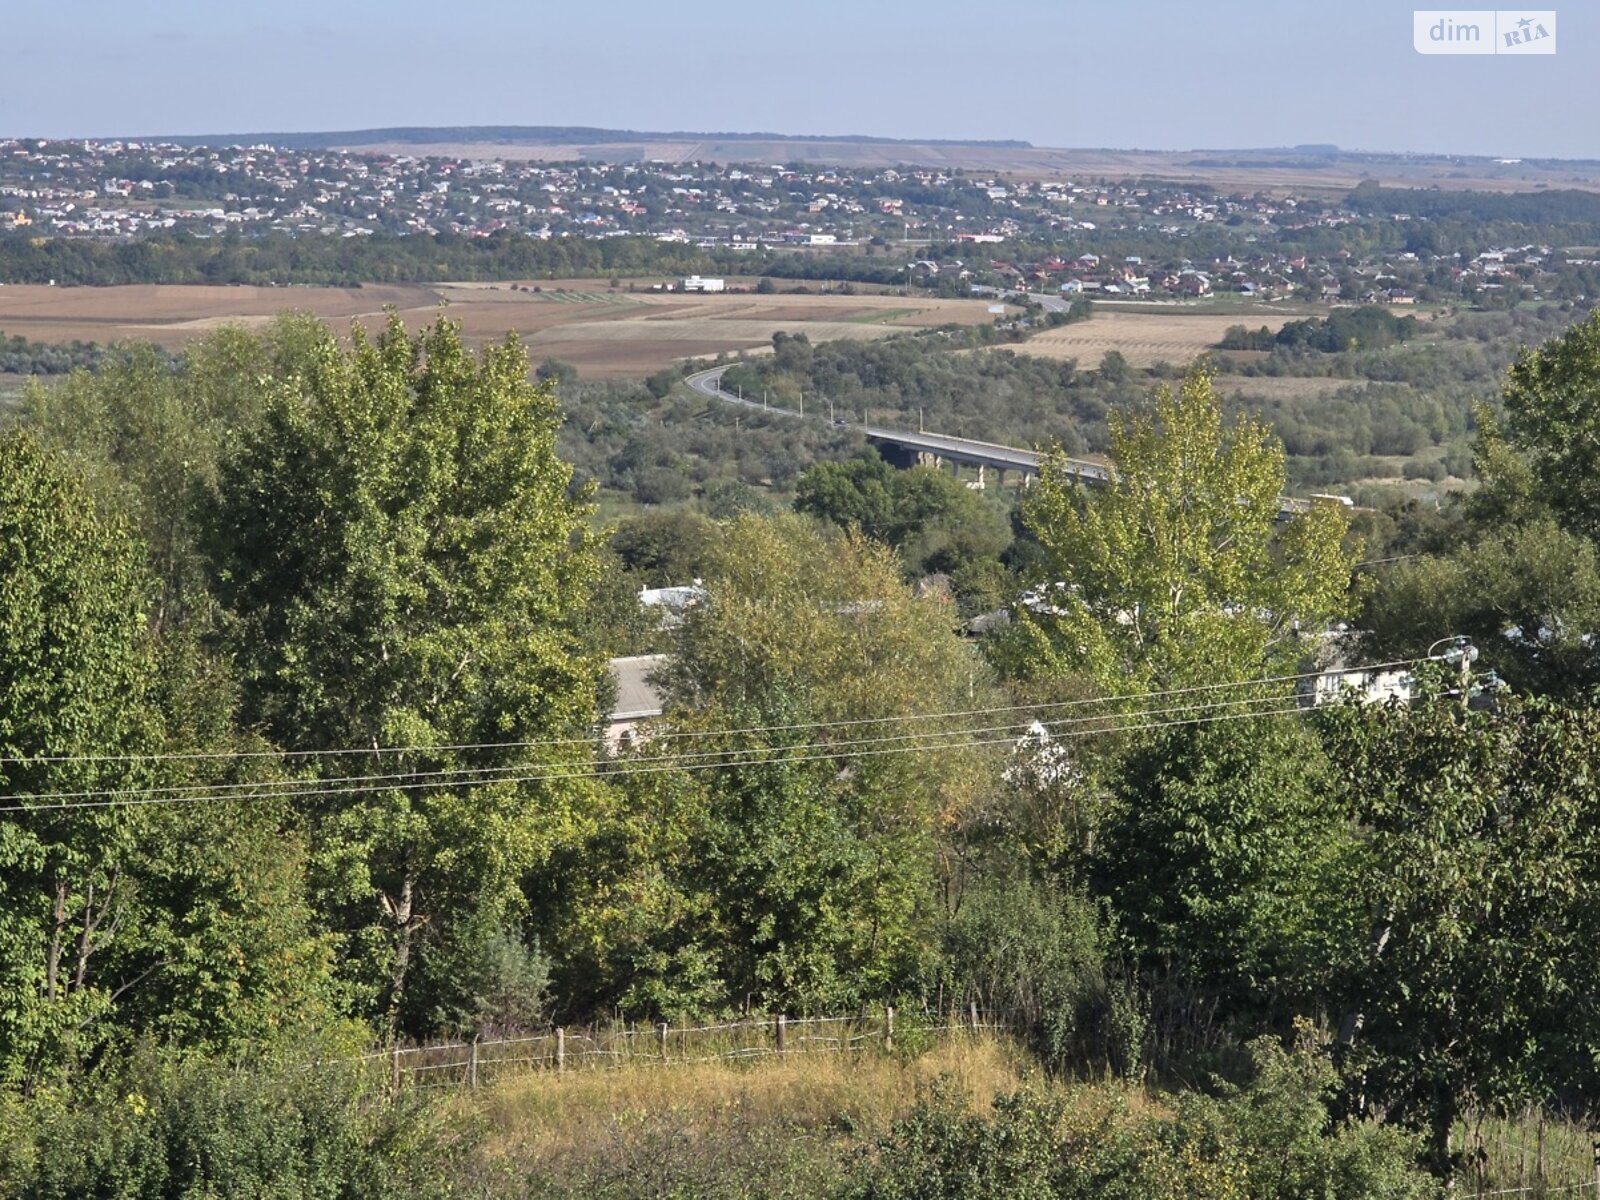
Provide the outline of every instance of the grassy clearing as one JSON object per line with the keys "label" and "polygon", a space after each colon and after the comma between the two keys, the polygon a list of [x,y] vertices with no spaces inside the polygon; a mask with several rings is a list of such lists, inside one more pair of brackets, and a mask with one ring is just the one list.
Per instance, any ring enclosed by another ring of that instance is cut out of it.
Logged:
{"label": "grassy clearing", "polygon": [[940,1079],[977,1110],[987,1110],[994,1097],[1017,1089],[1027,1076],[1026,1055],[1011,1043],[980,1036],[962,1036],[923,1051],[810,1054],[743,1062],[653,1065],[641,1063],[557,1074],[541,1071],[512,1078],[458,1101],[465,1115],[490,1131],[485,1157],[499,1180],[525,1196],[661,1196],[797,1198],[833,1195],[858,1157]]}
{"label": "grassy clearing", "polygon": [[495,1131],[492,1148],[507,1153],[539,1156],[583,1153],[607,1127],[666,1117],[686,1133],[706,1133],[740,1123],[767,1124],[831,1135],[849,1131],[879,1131],[913,1105],[920,1091],[935,1079],[945,1078],[976,1107],[986,1106],[995,1095],[1018,1087],[1026,1073],[1026,1056],[1013,1045],[987,1037],[960,1037],[919,1053],[798,1054],[783,1058],[676,1065],[637,1063],[620,1068],[573,1071],[563,1075],[541,1070],[512,1078],[488,1090],[480,1108]]}
{"label": "grassy clearing", "polygon": [[948,323],[979,324],[992,320],[984,300],[931,298],[909,305],[899,298],[852,288],[852,294],[709,294],[613,290],[594,279],[433,285],[372,285],[360,288],[291,288],[142,285],[96,288],[57,288],[28,285],[0,288],[0,329],[45,342],[139,340],[174,349],[227,323],[260,328],[285,309],[309,311],[342,330],[355,321],[373,330],[384,321],[390,307],[413,329],[432,323],[442,311],[461,324],[468,344],[496,341],[515,330],[536,362],[550,355],[572,364],[587,378],[644,377],[683,357],[763,349],[776,332],[806,332],[812,340],[878,338],[900,330]]}
{"label": "grassy clearing", "polygon": [[869,324],[879,324],[892,323],[908,317],[916,316],[926,310],[920,307],[906,307],[904,308],[888,308],[843,319],[852,323]]}
{"label": "grassy clearing", "polygon": [[1457,1124],[1455,1140],[1468,1158],[1459,1191],[1465,1197],[1490,1195],[1515,1189],[1528,1189],[1527,1196],[1581,1196],[1578,1185],[1591,1186],[1596,1178],[1592,1145],[1596,1135],[1578,1124],[1530,1111],[1515,1118],[1474,1117]]}

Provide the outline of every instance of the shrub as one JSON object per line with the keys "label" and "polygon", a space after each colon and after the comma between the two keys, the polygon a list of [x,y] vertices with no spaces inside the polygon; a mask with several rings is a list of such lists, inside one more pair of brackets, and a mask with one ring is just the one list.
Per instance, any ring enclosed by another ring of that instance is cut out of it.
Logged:
{"label": "shrub", "polygon": [[19,1110],[0,1139],[0,1193],[24,1200],[64,1200],[69,1197],[150,1197],[263,1198],[336,1197],[345,1200],[395,1200],[451,1194],[450,1173],[476,1141],[423,1101],[386,1102],[380,1082],[363,1063],[332,1062],[312,1067],[282,1059],[253,1065],[209,1059],[145,1044],[110,1067],[60,1091],[12,1103]]}

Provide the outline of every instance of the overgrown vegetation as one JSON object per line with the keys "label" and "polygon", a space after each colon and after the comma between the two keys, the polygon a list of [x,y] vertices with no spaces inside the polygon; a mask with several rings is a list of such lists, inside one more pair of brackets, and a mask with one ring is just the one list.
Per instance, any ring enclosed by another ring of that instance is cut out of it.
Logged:
{"label": "overgrown vegetation", "polygon": [[[1262,416],[1285,446],[1287,484],[1296,489],[1349,491],[1369,503],[1382,503],[1386,495],[1374,481],[1440,481],[1471,476],[1473,405],[1490,400],[1518,345],[1556,335],[1581,314],[1581,310],[1551,305],[1505,313],[1461,313],[1439,322],[1421,322],[1373,307],[1334,311],[1328,317],[1288,323],[1278,334],[1235,327],[1224,339],[1214,360],[1229,413]],[[1026,344],[984,348],[959,331],[940,330],[868,342],[835,341],[812,346],[801,334],[775,339],[773,355],[747,358],[725,373],[725,386],[794,410],[803,394],[808,412],[832,412],[851,423],[862,420],[1026,447],[1062,446],[1069,454],[1104,453],[1109,447],[1108,413],[1141,406],[1153,379],[1175,374],[1174,370],[1130,371],[1120,355],[1095,364],[1030,357]],[[1331,382],[1295,388],[1294,379]]]}
{"label": "overgrown vegetation", "polygon": [[[1012,514],[939,473],[851,457],[794,469],[795,511],[781,512],[769,482],[730,478],[720,512],[652,514],[597,533],[590,489],[558,451],[557,370],[537,382],[514,339],[472,355],[450,322],[343,341],[298,317],[198,342],[178,368],[137,352],[28,392],[21,427],[0,436],[0,958],[0,1185],[19,1195],[225,1195],[1425,1196],[1477,1165],[1460,1135],[1478,1117],[1589,1116],[1600,1027],[1585,987],[1598,970],[1600,730],[1592,703],[1600,317],[1519,358],[1503,381],[1503,415],[1478,414],[1478,493],[1449,509],[1358,513],[1333,502],[1279,521],[1286,456],[1265,424],[1231,417],[1204,370],[1105,414],[1114,485],[1086,493],[1055,456]],[[598,1084],[545,1078],[438,1105],[387,1096],[383,1068],[351,1062],[368,1047],[579,1022],[858,1012],[887,1004],[941,1011],[981,1002],[1015,1032],[1018,1058],[941,1084],[910,1043],[880,1105],[831,1076],[820,1099],[757,1103],[764,1075],[684,1074],[685,1096],[725,1090],[722,1108],[660,1105],[661,1081],[647,1110],[606,1109],[586,1142],[560,1123],[557,1088],[595,1109]],[[607,744],[608,656],[646,644],[669,655],[656,674],[666,713],[628,745]],[[1304,708],[1297,691],[1318,663],[1400,659],[1402,700]],[[785,341],[772,383],[876,363],[933,371],[983,359],[881,345],[862,355]],[[633,585],[698,578],[704,591],[672,623],[641,624]],[[994,603],[1010,616],[980,641],[956,633],[963,614]]]}

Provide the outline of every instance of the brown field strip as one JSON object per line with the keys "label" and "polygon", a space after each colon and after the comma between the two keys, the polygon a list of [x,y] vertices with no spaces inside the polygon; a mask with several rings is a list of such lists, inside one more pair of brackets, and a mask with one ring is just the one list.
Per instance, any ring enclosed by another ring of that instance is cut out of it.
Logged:
{"label": "brown field strip", "polygon": [[1087,321],[1041,332],[1015,348],[1018,352],[1052,359],[1075,359],[1083,369],[1096,368],[1105,352],[1119,350],[1133,367],[1148,367],[1162,361],[1183,368],[1197,356],[1215,348],[1230,326],[1244,324],[1253,329],[1265,325],[1275,331],[1293,317],[1289,314],[1264,311],[1256,316],[1243,317],[1237,314],[1108,312],[1099,310]]}
{"label": "brown field strip", "polygon": [[804,332],[814,341],[845,338],[872,339],[908,329],[949,323],[976,324],[992,319],[983,300],[925,299],[891,295],[693,295],[609,289],[606,280],[538,281],[513,290],[511,284],[377,285],[353,289],[151,285],[80,288],[23,285],[0,287],[0,331],[42,342],[147,340],[174,349],[214,328],[231,323],[257,328],[285,310],[309,311],[338,328],[355,321],[374,328],[392,306],[413,329],[432,321],[441,308],[460,323],[470,342],[495,340],[515,330],[536,361],[550,355],[572,363],[586,376],[642,376],[685,357],[761,348],[779,331]]}

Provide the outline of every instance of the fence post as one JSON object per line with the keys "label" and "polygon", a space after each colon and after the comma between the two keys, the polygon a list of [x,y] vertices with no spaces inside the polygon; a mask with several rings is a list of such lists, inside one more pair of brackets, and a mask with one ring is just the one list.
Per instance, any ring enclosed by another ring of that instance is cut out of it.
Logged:
{"label": "fence post", "polygon": [[558,1074],[565,1072],[565,1034],[564,1027],[557,1027],[555,1031],[555,1063]]}
{"label": "fence post", "polygon": [[478,1085],[478,1037],[475,1033],[470,1047],[468,1065],[468,1084],[470,1088],[476,1089]]}
{"label": "fence post", "polygon": [[401,1069],[400,1065],[401,1055],[400,1047],[396,1045],[393,1049],[391,1063],[391,1087],[397,1094],[400,1088],[401,1074]]}
{"label": "fence post", "polygon": [[978,1008],[975,1001],[969,1001],[969,1014],[971,1031],[976,1033],[979,1026],[979,1019]]}
{"label": "fence post", "polygon": [[885,1012],[885,1036],[884,1043],[886,1051],[893,1048],[895,1009],[893,1005],[887,1005]]}
{"label": "fence post", "polygon": [[775,1028],[775,1038],[776,1052],[780,1055],[784,1055],[786,1048],[786,1015],[780,1014],[776,1017]]}
{"label": "fence post", "polygon": [[668,1035],[668,1023],[664,1021],[658,1024],[657,1032],[660,1055],[663,1062],[668,1061],[667,1041]]}

